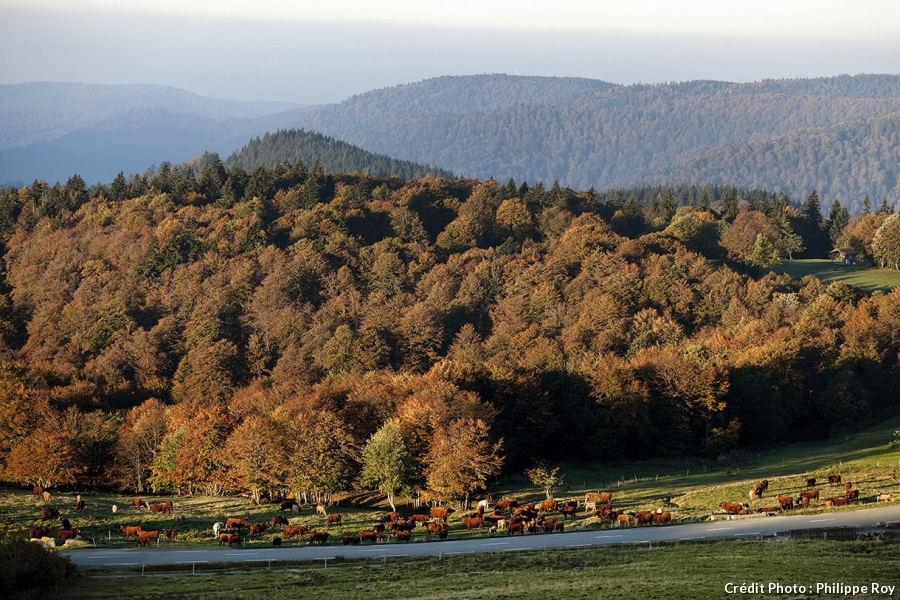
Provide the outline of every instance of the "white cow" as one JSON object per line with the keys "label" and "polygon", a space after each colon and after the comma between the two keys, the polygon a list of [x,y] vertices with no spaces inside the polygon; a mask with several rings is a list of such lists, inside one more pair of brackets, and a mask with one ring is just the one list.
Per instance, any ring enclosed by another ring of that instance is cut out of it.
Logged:
{"label": "white cow", "polygon": [[224,526],[224,523],[220,522],[215,522],[213,526],[213,529],[214,537],[217,538],[219,537],[220,531]]}

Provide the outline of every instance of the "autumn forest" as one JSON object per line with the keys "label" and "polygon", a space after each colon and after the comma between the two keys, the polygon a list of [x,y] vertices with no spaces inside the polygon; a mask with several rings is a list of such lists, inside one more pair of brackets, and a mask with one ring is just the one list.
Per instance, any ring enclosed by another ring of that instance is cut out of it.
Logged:
{"label": "autumn forest", "polygon": [[[833,247],[854,247],[863,261],[894,269],[900,261],[900,218],[885,204],[866,202],[855,217],[837,202],[823,208],[815,192],[797,203],[781,195],[722,186],[642,189],[602,193],[523,183],[428,177],[415,179],[334,173],[298,162],[246,170],[211,157],[205,164],[161,169],[88,189],[77,175],[61,186],[36,183],[0,196],[3,267],[0,306],[0,469],[7,482],[209,494],[248,492],[320,497],[364,487],[458,501],[500,476],[546,462],[609,461],[658,456],[718,456],[743,446],[825,437],[899,410],[900,292],[866,294],[846,285],[772,274],[771,266],[797,256],[825,257]],[[403,466],[385,474],[387,456]]]}

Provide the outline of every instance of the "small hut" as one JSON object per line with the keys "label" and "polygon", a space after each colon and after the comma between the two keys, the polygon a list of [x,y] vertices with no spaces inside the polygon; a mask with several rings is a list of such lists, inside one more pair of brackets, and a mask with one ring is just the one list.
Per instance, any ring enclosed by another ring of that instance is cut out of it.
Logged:
{"label": "small hut", "polygon": [[837,248],[832,250],[829,254],[832,262],[839,262],[844,265],[856,265],[856,258],[857,252],[851,248]]}

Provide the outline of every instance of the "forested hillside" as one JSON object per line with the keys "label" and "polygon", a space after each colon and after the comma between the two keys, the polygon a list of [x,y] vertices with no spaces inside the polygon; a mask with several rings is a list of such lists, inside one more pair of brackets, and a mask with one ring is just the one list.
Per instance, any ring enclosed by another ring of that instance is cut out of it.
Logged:
{"label": "forested hillside", "polygon": [[837,206],[825,221],[814,192],[800,208],[776,194],[747,194],[736,189],[674,190],[701,198],[697,206],[678,207],[673,191],[663,187],[647,207],[628,197],[495,181],[391,178],[326,173],[297,163],[246,172],[209,159],[199,172],[165,167],[149,178],[119,178],[106,188],[87,191],[81,179],[8,191],[0,200],[0,221],[5,269],[0,307],[0,465],[5,480],[214,493],[273,490],[327,494],[375,483],[363,473],[373,443],[406,457],[403,486],[416,486],[432,497],[460,499],[502,469],[512,473],[541,460],[617,460],[625,457],[719,455],[741,446],[828,435],[899,410],[900,291],[867,295],[844,285],[767,274],[767,267],[805,246],[828,244],[832,231],[869,248],[875,259],[900,265],[900,217],[884,207],[852,220]]}
{"label": "forested hillside", "polygon": [[[856,213],[863,197],[898,199],[893,148],[869,119],[900,111],[900,76],[862,75],[808,80],[771,80],[746,84],[706,81],[671,84],[620,86],[527,97],[500,96],[503,102],[449,104],[433,90],[437,86],[451,87],[455,94],[471,96],[489,85],[490,78],[444,78],[358,95],[340,104],[325,107],[304,122],[303,126],[394,157],[439,165],[463,176],[555,181],[574,188],[607,188],[661,181],[668,183],[716,183],[752,187],[766,183],[798,200],[814,188],[828,201],[838,197]],[[821,146],[837,136],[860,142],[851,157],[839,150]],[[690,170],[695,165],[702,167],[702,178]],[[752,171],[741,159],[752,156]],[[819,160],[839,151],[836,160]],[[867,177],[860,172],[887,173]],[[462,81],[476,89],[463,88]]]}
{"label": "forested hillside", "polygon": [[250,172],[257,167],[273,168],[284,161],[295,162],[299,160],[310,165],[318,161],[323,169],[328,172],[360,173],[370,175],[393,175],[406,180],[428,176],[453,178],[453,174],[447,171],[406,161],[396,160],[384,155],[376,155],[344,142],[315,133],[302,130],[289,130],[266,134],[261,138],[256,138],[239,150],[235,151],[225,163],[229,166],[233,165]]}

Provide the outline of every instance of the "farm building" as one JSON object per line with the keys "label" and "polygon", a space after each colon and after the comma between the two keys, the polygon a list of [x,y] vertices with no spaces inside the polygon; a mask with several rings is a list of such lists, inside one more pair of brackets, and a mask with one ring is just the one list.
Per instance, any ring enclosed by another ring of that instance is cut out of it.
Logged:
{"label": "farm building", "polygon": [[829,253],[832,262],[837,261],[845,265],[856,265],[856,256],[857,254],[855,250],[851,248],[836,248]]}

